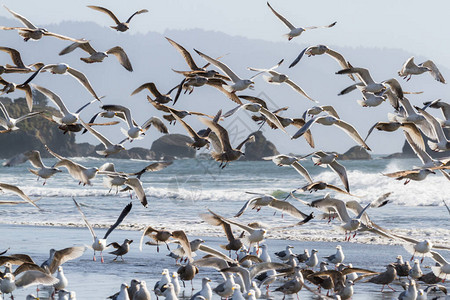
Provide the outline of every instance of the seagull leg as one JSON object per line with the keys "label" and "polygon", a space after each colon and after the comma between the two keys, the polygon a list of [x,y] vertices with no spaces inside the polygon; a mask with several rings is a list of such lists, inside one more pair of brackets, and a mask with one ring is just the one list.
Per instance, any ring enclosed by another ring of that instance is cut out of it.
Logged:
{"label": "seagull leg", "polygon": [[95,258],[96,251],[94,249],[93,261],[96,261],[96,256]]}
{"label": "seagull leg", "polygon": [[381,290],[381,292],[383,292],[385,285],[384,283]]}
{"label": "seagull leg", "polygon": [[396,292],[396,290],[391,287],[390,287],[389,283],[387,286],[393,291]]}
{"label": "seagull leg", "polygon": [[163,243],[165,243],[168,250],[171,251],[168,244],[165,242]]}
{"label": "seagull leg", "polygon": [[103,256],[102,251],[100,252],[101,258],[101,263],[104,263],[104,259]]}
{"label": "seagull leg", "polygon": [[193,286],[193,281],[191,279],[191,283],[192,291],[195,290]]}
{"label": "seagull leg", "polygon": [[411,262],[413,260],[416,252],[415,250],[410,260]]}

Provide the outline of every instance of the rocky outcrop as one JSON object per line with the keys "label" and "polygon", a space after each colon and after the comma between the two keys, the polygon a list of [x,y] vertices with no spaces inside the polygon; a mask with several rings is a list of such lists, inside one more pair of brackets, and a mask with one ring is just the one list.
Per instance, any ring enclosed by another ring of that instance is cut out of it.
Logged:
{"label": "rocky outcrop", "polygon": [[192,143],[192,139],[187,136],[179,134],[168,134],[161,137],[153,142],[150,150],[154,152],[156,159],[163,158],[173,157],[180,158],[194,158],[196,154],[196,150],[193,148],[187,145],[187,143]]}
{"label": "rocky outcrop", "polygon": [[339,160],[369,160],[373,158],[371,156],[363,147],[359,146],[354,146],[351,148],[343,154],[340,154],[338,157]]}
{"label": "rocky outcrop", "polygon": [[278,155],[279,153],[274,144],[267,140],[264,136],[260,130],[251,134],[255,137],[255,141],[251,143],[247,143],[245,146],[245,160],[249,160],[253,161],[262,160],[262,157]]}

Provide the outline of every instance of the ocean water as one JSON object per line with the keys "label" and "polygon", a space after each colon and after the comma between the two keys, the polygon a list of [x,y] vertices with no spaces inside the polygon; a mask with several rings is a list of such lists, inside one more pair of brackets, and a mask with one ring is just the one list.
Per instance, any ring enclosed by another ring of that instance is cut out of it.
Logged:
{"label": "ocean water", "polygon": [[[171,166],[162,171],[144,174],[141,179],[149,202],[148,208],[144,208],[135,197],[131,199],[128,192],[109,191],[103,184],[103,178],[99,176],[92,180],[92,186],[81,186],[64,170],[48,180],[45,185],[28,171],[30,163],[8,168],[0,166],[0,182],[17,185],[33,199],[41,199],[36,203],[43,209],[39,211],[30,205],[2,205],[0,222],[1,248],[11,247],[11,253],[25,252],[38,254],[38,261],[44,260],[49,248],[62,248],[70,246],[91,243],[91,237],[72,201],[72,197],[77,200],[94,228],[102,234],[116,219],[125,205],[132,200],[133,209],[116,232],[112,233],[108,240],[121,242],[125,236],[132,236],[135,242],[125,263],[113,263],[111,254],[107,264],[97,264],[96,271],[91,271],[92,250],[88,250],[78,262],[69,262],[67,267],[73,275],[72,288],[82,295],[79,299],[104,299],[118,289],[123,281],[129,282],[132,278],[144,278],[150,288],[159,279],[162,268],[170,266],[171,270],[176,270],[173,262],[153,249],[143,258],[137,247],[142,229],[148,225],[171,230],[184,229],[189,237],[202,237],[216,246],[223,241],[223,231],[218,227],[212,227],[202,222],[198,215],[210,209],[226,217],[231,217],[236,214],[245,202],[255,196],[245,192],[271,194],[282,199],[292,190],[307,183],[292,167],[278,167],[270,161],[248,162],[244,161],[232,162],[224,169],[220,169],[216,161],[197,159],[176,160]],[[331,192],[332,197],[344,200],[358,200],[363,205],[388,192],[392,192],[389,205],[377,209],[371,208],[367,211],[373,222],[396,233],[405,235],[419,240],[427,239],[436,244],[450,246],[450,215],[444,205],[443,200],[450,204],[450,182],[440,174],[430,175],[425,181],[406,184],[381,174],[410,168],[421,163],[415,159],[376,159],[366,161],[342,161],[347,170],[351,192],[359,198]],[[401,242],[376,236],[370,233],[358,233],[351,242],[344,242],[344,234],[337,229],[337,220],[330,222],[316,218],[305,225],[282,229],[275,228],[294,224],[299,220],[264,206],[260,211],[249,209],[238,220],[246,223],[258,221],[269,228],[267,237],[273,252],[282,250],[287,240],[295,246],[298,254],[305,248],[318,248],[325,255],[333,254],[335,245],[339,243],[352,251],[350,262],[355,262],[358,266],[383,271],[386,264],[395,260],[396,254],[408,255],[401,246]],[[343,187],[338,176],[329,169],[316,166],[308,159],[301,162],[308,170],[314,180],[322,180]],[[399,293],[379,293],[379,286],[366,284],[357,288],[357,295],[352,299],[390,299]],[[148,165],[149,161],[108,159],[115,164],[117,171],[134,172]],[[74,158],[75,161],[88,167],[100,167],[106,159],[84,158]],[[314,212],[316,216],[321,213],[293,199],[287,199],[304,213]],[[310,201],[324,197],[325,191],[297,195],[303,200]],[[9,193],[0,193],[0,200],[18,200],[19,198]],[[220,279],[215,271],[201,271],[202,276],[212,276],[216,281]],[[52,165],[56,160],[44,159],[45,165]],[[106,282],[99,288],[93,283],[98,280]],[[29,288],[25,291],[18,291],[19,296],[33,290]],[[193,285],[199,289],[201,280],[196,280]],[[450,252],[444,251],[443,255],[448,261]],[[427,266],[432,265],[433,261],[426,257]],[[281,299],[281,294],[273,294],[274,299]],[[302,297],[313,298],[305,292]],[[90,281],[78,282],[85,277]]]}

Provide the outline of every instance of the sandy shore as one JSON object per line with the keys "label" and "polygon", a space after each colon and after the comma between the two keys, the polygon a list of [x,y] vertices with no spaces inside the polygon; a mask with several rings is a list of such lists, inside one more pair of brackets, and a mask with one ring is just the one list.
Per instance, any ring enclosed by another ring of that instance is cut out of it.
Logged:
{"label": "sandy shore", "polygon": [[[121,282],[129,282],[134,278],[146,281],[148,286],[152,287],[160,279],[162,268],[168,268],[171,272],[177,270],[174,260],[165,255],[169,253],[165,247],[161,247],[158,254],[155,247],[145,246],[143,252],[139,251],[138,247],[141,231],[115,230],[108,239],[108,243],[115,241],[121,243],[125,238],[134,239],[130,252],[125,256],[125,261],[112,262],[114,256],[110,254],[105,254],[105,263],[96,262],[92,261],[93,251],[89,248],[81,258],[64,264],[64,270],[69,282],[68,290],[76,291],[78,299],[104,299],[118,291]],[[0,225],[1,243],[1,249],[11,247],[8,253],[28,253],[38,264],[48,258],[48,252],[50,248],[61,249],[69,246],[91,244],[91,237],[87,228],[52,227],[11,225]],[[371,245],[349,242],[334,243],[330,242],[292,241],[288,243],[295,247],[293,252],[300,253],[306,248],[318,250],[319,257],[335,254],[335,245],[342,245],[346,257],[344,262],[376,271],[383,271],[386,264],[395,261],[396,256],[400,254],[409,260],[410,256],[400,245]],[[355,294],[353,299],[388,299],[397,298],[401,288],[398,284],[393,284],[398,292],[394,292],[388,289],[380,294],[381,286],[359,281],[355,286]],[[220,275],[215,270],[203,268],[194,281],[194,287],[197,291],[201,285],[201,278],[207,276],[213,280],[212,286],[217,285],[221,279]],[[271,239],[267,241],[273,261],[277,261],[272,253],[285,249],[287,241]],[[16,290],[14,294],[17,299],[24,299],[28,293],[36,293],[35,286]],[[208,246],[216,248],[224,240],[220,238],[203,236]],[[425,267],[433,264],[432,259],[426,258],[422,265],[425,274],[431,271]],[[300,291],[300,299],[314,299],[313,295],[307,291]],[[270,292],[270,296],[274,299],[281,299],[283,294]],[[188,283],[185,293],[188,298],[191,294],[191,289]],[[105,229],[97,229],[98,236],[104,235]],[[450,284],[445,283],[448,289]],[[275,284],[271,289],[275,289]]]}

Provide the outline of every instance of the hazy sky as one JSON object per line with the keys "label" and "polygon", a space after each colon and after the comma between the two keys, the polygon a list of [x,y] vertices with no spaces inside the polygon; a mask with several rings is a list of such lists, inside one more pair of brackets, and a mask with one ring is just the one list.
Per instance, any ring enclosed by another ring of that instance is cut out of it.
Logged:
{"label": "hazy sky", "polygon": [[[281,1],[273,0],[271,5],[296,26],[326,25],[334,21],[338,22],[334,29],[303,33],[302,42],[306,40],[312,44],[321,43],[325,40],[329,45],[348,46],[370,46],[400,48],[434,60],[439,64],[449,67],[448,50],[450,46],[450,35],[445,33],[450,26],[450,19],[448,15],[450,4],[446,1],[392,1],[384,0],[370,1],[348,0],[338,1],[332,0],[310,1],[285,0]],[[25,16],[37,25],[67,20],[92,21],[104,26],[112,25],[112,21],[108,16],[85,7],[88,5],[104,6],[112,10],[120,20],[125,20],[136,10],[147,8],[149,13],[137,16],[132,20],[133,32],[142,32],[155,31],[161,33],[168,29],[181,29],[202,28],[206,30],[222,31],[230,35],[239,35],[259,39],[279,41],[285,38],[281,36],[288,32],[287,27],[273,15],[264,1],[255,0],[223,1],[200,0],[128,1],[87,1],[83,0],[71,1],[42,0],[37,1],[5,0],[1,2],[11,9]],[[13,17],[5,10],[0,8],[0,16]],[[291,43],[300,42],[298,38]]]}

